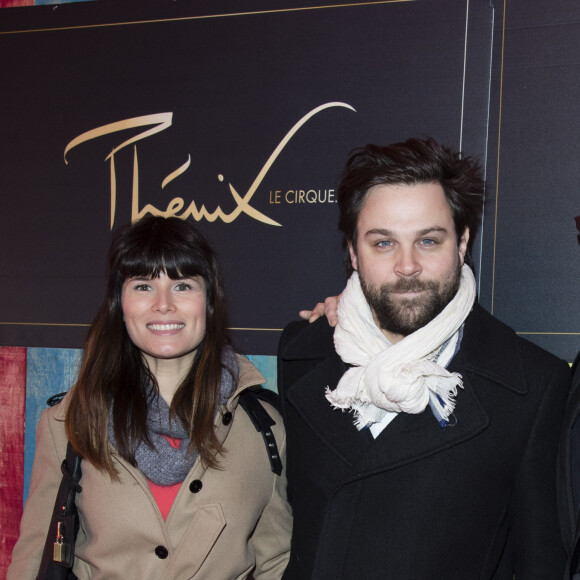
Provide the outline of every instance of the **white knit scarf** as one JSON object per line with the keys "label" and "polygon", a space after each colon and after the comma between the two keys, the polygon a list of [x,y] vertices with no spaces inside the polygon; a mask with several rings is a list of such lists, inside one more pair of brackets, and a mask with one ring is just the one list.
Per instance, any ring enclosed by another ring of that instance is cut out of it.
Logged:
{"label": "white knit scarf", "polygon": [[476,283],[471,269],[463,264],[458,292],[441,313],[426,325],[395,344],[389,342],[374,321],[371,309],[363,294],[357,272],[352,274],[342,295],[338,308],[338,323],[334,335],[335,348],[343,361],[353,366],[343,376],[334,391],[326,390],[326,397],[335,408],[352,410],[355,414],[355,424],[358,430],[380,421],[390,412],[421,413],[430,402],[444,419],[448,419],[453,411],[458,387],[463,387],[461,374],[447,372],[446,367],[455,353],[459,331],[472,308],[476,293]]}

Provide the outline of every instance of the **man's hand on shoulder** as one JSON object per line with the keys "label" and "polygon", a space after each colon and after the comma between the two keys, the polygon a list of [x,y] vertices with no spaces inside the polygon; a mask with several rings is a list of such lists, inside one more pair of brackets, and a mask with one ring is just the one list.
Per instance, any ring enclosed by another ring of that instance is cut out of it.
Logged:
{"label": "man's hand on shoulder", "polygon": [[317,304],[312,310],[303,310],[299,312],[299,316],[304,320],[307,320],[310,324],[323,316],[326,316],[328,320],[328,324],[332,327],[336,326],[338,321],[337,312],[338,302],[341,295],[335,296],[327,297],[323,303],[321,302]]}

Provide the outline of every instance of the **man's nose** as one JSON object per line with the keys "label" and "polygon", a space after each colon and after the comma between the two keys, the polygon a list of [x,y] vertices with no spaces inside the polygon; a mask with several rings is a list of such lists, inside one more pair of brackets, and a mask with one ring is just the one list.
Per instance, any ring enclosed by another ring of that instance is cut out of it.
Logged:
{"label": "man's nose", "polygon": [[421,266],[417,255],[417,251],[413,248],[399,248],[396,265],[395,266],[395,272],[397,275],[406,277],[415,276],[421,273]]}

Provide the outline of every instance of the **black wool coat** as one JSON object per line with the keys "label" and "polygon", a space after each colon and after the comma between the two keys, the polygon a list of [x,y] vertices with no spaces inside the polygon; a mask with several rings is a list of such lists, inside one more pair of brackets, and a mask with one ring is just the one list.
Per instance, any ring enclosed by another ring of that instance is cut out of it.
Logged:
{"label": "black wool coat", "polygon": [[309,326],[303,322],[292,323],[284,330],[279,347],[279,383],[288,438],[287,473],[294,518],[291,558],[284,577],[292,580],[321,579],[465,580],[478,579],[510,580],[514,579],[561,579],[565,564],[565,553],[559,530],[556,500],[556,459],[560,428],[570,381],[569,365],[525,340],[476,305],[465,324],[461,347],[448,368],[463,376],[464,388],[459,390],[455,411],[456,426],[442,429],[428,407],[421,415],[399,414],[375,440],[368,430],[356,431],[351,413],[334,410],[324,397],[326,387],[334,389],[347,367],[333,350],[332,331],[324,320]]}
{"label": "black wool coat", "polygon": [[574,372],[567,410],[564,419],[558,464],[558,494],[561,526],[566,549],[569,555],[569,561],[566,569],[565,580],[580,580],[580,421],[580,354],[579,352],[573,367]]}

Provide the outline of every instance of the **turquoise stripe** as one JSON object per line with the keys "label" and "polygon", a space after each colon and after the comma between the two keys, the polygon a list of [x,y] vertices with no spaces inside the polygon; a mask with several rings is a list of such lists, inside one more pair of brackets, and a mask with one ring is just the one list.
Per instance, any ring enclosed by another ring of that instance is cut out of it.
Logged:
{"label": "turquoise stripe", "polygon": [[248,355],[248,359],[254,364],[266,379],[266,387],[275,392],[277,392],[277,356],[257,355]]}

